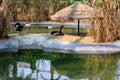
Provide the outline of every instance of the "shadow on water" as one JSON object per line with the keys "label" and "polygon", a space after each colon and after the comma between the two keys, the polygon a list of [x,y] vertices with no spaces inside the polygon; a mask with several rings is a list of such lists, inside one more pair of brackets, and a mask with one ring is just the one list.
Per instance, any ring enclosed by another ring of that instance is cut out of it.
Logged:
{"label": "shadow on water", "polygon": [[20,50],[19,52],[15,53],[6,53],[0,54],[0,79],[3,80],[25,80],[46,80],[44,79],[51,80],[55,79],[58,80],[66,80],[74,79],[93,80],[119,80],[120,78],[120,57],[119,53],[114,55],[80,55],[70,54],[52,53],[48,53],[44,52],[41,50]]}

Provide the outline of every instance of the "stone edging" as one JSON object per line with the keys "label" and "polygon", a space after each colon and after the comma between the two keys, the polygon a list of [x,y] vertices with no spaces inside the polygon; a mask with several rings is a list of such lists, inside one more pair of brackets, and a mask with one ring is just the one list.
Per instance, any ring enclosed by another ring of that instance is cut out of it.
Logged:
{"label": "stone edging", "polygon": [[[7,43],[2,43],[2,41],[0,41],[0,45],[4,46],[3,47],[0,47],[0,52],[4,51],[2,52],[6,51],[7,48],[7,51],[13,51],[15,52],[20,49],[43,49],[44,51],[53,52],[71,53],[84,54],[106,54],[104,53],[109,54],[119,52],[120,52],[120,41],[113,42],[113,43],[97,44],[87,44],[77,43],[65,41],[62,41],[54,39],[50,39],[44,36],[40,35],[32,36],[34,35],[26,35],[22,36],[16,36],[9,40],[3,41]],[[5,45],[7,46],[5,48],[4,44]]]}

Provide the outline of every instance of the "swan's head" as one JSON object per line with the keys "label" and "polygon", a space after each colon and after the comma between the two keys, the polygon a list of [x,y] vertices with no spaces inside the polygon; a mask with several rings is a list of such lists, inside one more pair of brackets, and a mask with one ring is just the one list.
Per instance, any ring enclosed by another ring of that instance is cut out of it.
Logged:
{"label": "swan's head", "polygon": [[62,24],[61,28],[65,27],[63,26]]}

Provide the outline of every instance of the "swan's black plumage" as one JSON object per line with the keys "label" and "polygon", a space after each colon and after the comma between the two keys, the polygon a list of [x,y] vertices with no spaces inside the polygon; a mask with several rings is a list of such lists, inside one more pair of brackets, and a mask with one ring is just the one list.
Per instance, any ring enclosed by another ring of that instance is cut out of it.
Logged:
{"label": "swan's black plumage", "polygon": [[23,32],[23,29],[25,25],[26,24],[23,24],[18,22],[14,24],[14,29],[17,31],[19,31],[19,35],[22,30]]}
{"label": "swan's black plumage", "polygon": [[22,31],[24,27],[24,25],[20,23],[15,23],[14,28],[16,31]]}
{"label": "swan's black plumage", "polygon": [[63,35],[65,34],[62,32],[62,28],[65,27],[63,25],[61,26],[59,31],[52,31],[51,34],[52,35],[56,36]]}

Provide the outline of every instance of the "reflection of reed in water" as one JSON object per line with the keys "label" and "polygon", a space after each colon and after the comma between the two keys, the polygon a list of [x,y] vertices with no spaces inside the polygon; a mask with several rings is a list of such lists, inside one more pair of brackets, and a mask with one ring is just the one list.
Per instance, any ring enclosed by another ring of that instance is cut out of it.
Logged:
{"label": "reflection of reed in water", "polygon": [[116,59],[114,55],[94,55],[92,56],[91,56],[87,58],[85,66],[86,66],[86,74],[90,74],[88,75],[90,80],[94,79],[97,80],[97,79],[104,80],[110,80],[116,77],[115,70],[116,72],[117,64],[117,57]]}
{"label": "reflection of reed in water", "polygon": [[[75,79],[83,79],[87,78],[89,80],[110,80],[114,78],[116,78],[117,74],[116,76],[116,72],[117,66],[118,58],[115,57],[117,56],[111,55],[85,55],[84,57],[80,57],[77,59],[62,59],[53,61],[53,63],[52,63],[55,67],[57,71],[61,74],[63,74]],[[80,56],[82,56],[81,54]]]}

